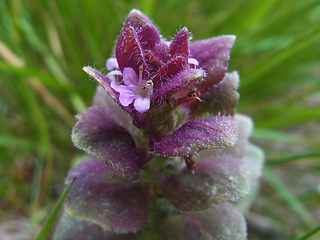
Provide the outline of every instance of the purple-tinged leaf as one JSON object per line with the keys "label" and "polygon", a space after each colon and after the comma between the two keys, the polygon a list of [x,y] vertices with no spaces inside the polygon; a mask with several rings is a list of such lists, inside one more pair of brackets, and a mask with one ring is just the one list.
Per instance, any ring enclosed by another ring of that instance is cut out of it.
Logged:
{"label": "purple-tinged leaf", "polygon": [[[115,50],[120,69],[123,70],[124,67],[131,67],[137,69],[129,65],[125,65],[127,61],[126,58],[130,56],[132,50],[123,56],[124,47],[126,39],[128,32],[128,28],[132,28],[131,32],[134,32],[135,38],[134,36],[134,41],[139,45],[138,49],[141,50],[142,45],[146,49],[152,48],[160,39],[157,29],[150,19],[146,16],[139,10],[133,9],[128,15],[124,26],[121,31],[117,40]],[[138,46],[134,43],[135,47]],[[146,40],[150,40],[147,43]],[[139,41],[140,38],[141,44]]]}
{"label": "purple-tinged leaf", "polygon": [[239,84],[239,76],[237,72],[233,72],[231,73],[227,73],[222,81],[215,85],[210,88],[205,94],[201,95],[202,102],[195,102],[191,107],[191,113],[194,118],[200,118],[217,115],[229,115],[233,116],[237,110],[235,108],[239,98],[239,95],[237,91]]}
{"label": "purple-tinged leaf", "polygon": [[168,45],[169,43],[163,40],[162,40],[156,44],[152,50],[153,54],[160,60],[164,63],[168,62],[170,58],[169,51],[169,47]]}
{"label": "purple-tinged leaf", "polygon": [[225,203],[217,205],[210,209],[204,211],[193,213],[185,213],[172,215],[165,219],[162,228],[166,238],[166,240],[235,240],[247,240],[247,229],[244,217],[234,206],[229,203]]}
{"label": "purple-tinged leaf", "polygon": [[125,128],[130,132],[131,132],[132,128],[132,120],[129,114],[118,105],[102,87],[98,87],[96,91],[96,93],[94,97],[93,106],[101,107],[104,108],[108,115],[114,119],[120,125]]}
{"label": "purple-tinged leaf", "polygon": [[263,150],[257,146],[253,144],[248,144],[246,148],[246,151],[243,159],[245,163],[248,167],[249,172],[250,182],[253,184],[257,183],[257,181],[262,175],[262,170],[265,157]]}
{"label": "purple-tinged leaf", "polygon": [[215,116],[217,117],[212,117],[201,120],[195,120],[187,122],[171,134],[167,136],[152,136],[150,142],[150,150],[168,156],[182,156],[186,157],[191,156],[203,149],[229,147],[235,143],[237,138],[237,130],[236,121],[233,117],[223,116]]}
{"label": "purple-tinged leaf", "polygon": [[118,97],[119,94],[111,88],[111,81],[108,77],[97,70],[89,66],[85,66],[87,67],[83,67],[83,69],[89,76],[93,78],[100,84],[102,88],[106,90],[106,91],[114,100],[116,102],[119,104]]}
{"label": "purple-tinged leaf", "polygon": [[258,147],[250,143],[246,145],[246,151],[243,160],[247,167],[248,167],[248,171],[249,175],[248,176],[251,189],[250,193],[251,194],[237,204],[238,210],[239,208],[242,212],[246,212],[256,198],[257,193],[258,195],[258,191],[259,183],[260,183],[259,178],[261,177],[262,173],[263,164],[265,159],[264,152]]}
{"label": "purple-tinged leaf", "polygon": [[189,41],[188,43],[189,37],[187,28],[182,28],[184,29],[180,30],[174,38],[170,45],[169,50],[169,54],[173,57],[177,56],[181,56],[187,58],[188,58],[189,54]]}
{"label": "purple-tinged leaf", "polygon": [[187,64],[187,61],[183,58],[180,56],[179,56],[175,58],[166,63],[158,72],[156,76],[154,77],[153,81],[154,85],[154,89],[157,89],[164,83],[169,79],[176,75],[181,71],[186,68]]}
{"label": "purple-tinged leaf", "polygon": [[151,49],[160,41],[160,37],[158,32],[156,28],[152,23],[152,25],[148,24],[143,25],[140,30],[136,30],[138,34],[140,43],[142,48],[145,49]]}
{"label": "purple-tinged leaf", "polygon": [[89,240],[132,240],[135,234],[121,234],[109,232],[104,230],[100,225],[85,221],[77,220],[68,215],[65,211],[60,219],[55,231],[53,238],[53,240],[76,240],[74,239]]}
{"label": "purple-tinged leaf", "polygon": [[123,41],[119,42],[120,41],[120,37],[118,38],[116,50],[116,56],[119,66],[120,70],[122,71],[127,67],[133,68],[136,72],[138,75],[139,71],[138,70],[141,65],[145,70],[146,66],[146,65],[141,47],[138,38],[137,34],[134,28],[130,27],[120,34],[124,34]]}
{"label": "purple-tinged leaf", "polygon": [[[141,31],[141,36],[138,37],[143,37],[147,39],[147,36],[144,37],[142,34],[144,32],[144,28],[148,28],[152,29],[152,34],[150,35],[149,36],[150,39],[160,39],[160,37],[159,35],[156,27],[148,17],[140,11],[136,9],[132,9],[129,13],[126,20],[125,24],[123,28],[124,29],[131,27],[133,27],[137,33],[140,33]],[[148,33],[149,29],[147,32]]]}
{"label": "purple-tinged leaf", "polygon": [[245,154],[246,150],[253,127],[253,123],[251,119],[245,115],[237,114],[236,113],[235,118],[237,122],[238,136],[236,143],[232,146],[228,148],[220,149],[208,149],[200,152],[199,154],[199,158],[217,157],[220,156],[236,158],[243,158]]}
{"label": "purple-tinged leaf", "polygon": [[139,171],[141,167],[147,160],[146,154],[139,149],[135,148],[135,144],[131,135],[126,129],[122,127],[114,120],[110,116],[103,108],[97,107],[91,107],[86,112],[82,113],[77,116],[78,120],[72,131],[72,140],[75,146],[95,156],[100,160],[104,162],[119,176],[125,179],[132,180],[137,180],[139,176]]}
{"label": "purple-tinged leaf", "polygon": [[196,82],[203,79],[204,74],[205,74],[203,70],[199,69],[185,69],[187,70],[183,70],[175,76],[169,79],[160,86],[157,90],[154,101],[156,106],[156,107],[167,100],[174,94],[175,94],[174,100],[175,99],[176,100],[184,98],[188,98],[188,93],[190,92],[193,85]]}
{"label": "purple-tinged leaf", "polygon": [[146,50],[145,53],[145,58],[148,68],[149,74],[150,76],[154,76],[159,69],[163,66],[163,64],[150,50]]}
{"label": "purple-tinged leaf", "polygon": [[69,192],[65,200],[65,207],[66,211],[71,217],[100,225],[103,229],[111,232],[122,233],[135,232],[139,230],[146,224],[148,216],[148,208],[149,194],[146,188],[141,186],[128,183],[124,183],[121,179],[115,177],[112,170],[102,162],[96,159],[90,159],[80,163],[71,169],[66,180],[68,182],[75,177],[76,179],[72,189]]}
{"label": "purple-tinged leaf", "polygon": [[213,158],[201,159],[197,162],[196,169],[192,172],[186,168],[180,173],[162,179],[161,184],[164,195],[177,208],[184,211],[197,211],[206,209],[214,205],[228,201],[237,201],[245,197],[249,191],[248,172],[245,165],[241,159],[216,157],[218,158]]}
{"label": "purple-tinged leaf", "polygon": [[190,45],[190,51],[191,57],[197,59],[199,63],[199,67],[203,68],[207,73],[206,79],[202,83],[198,85],[198,89],[201,94],[205,93],[210,87],[219,82],[223,79],[227,70],[227,66],[228,64],[230,51],[234,43],[236,37],[233,35],[221,35],[223,36],[214,37],[209,39],[196,41]]}

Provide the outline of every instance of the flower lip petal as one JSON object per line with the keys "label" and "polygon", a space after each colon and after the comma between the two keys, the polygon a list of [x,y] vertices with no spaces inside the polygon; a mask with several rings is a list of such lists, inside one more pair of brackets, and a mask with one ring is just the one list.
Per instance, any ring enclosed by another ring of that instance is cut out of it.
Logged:
{"label": "flower lip petal", "polygon": [[107,76],[111,81],[111,88],[112,86],[112,82],[115,82],[116,80],[116,76],[122,76],[122,74],[120,70],[113,70],[107,74]]}
{"label": "flower lip petal", "polygon": [[134,105],[135,108],[138,112],[143,113],[146,111],[150,109],[150,96],[145,97],[147,98],[143,98],[140,96],[138,96],[135,98]]}
{"label": "flower lip petal", "polygon": [[197,59],[193,58],[188,58],[188,64],[192,65],[196,67],[200,66],[199,65],[199,63]]}
{"label": "flower lip petal", "polygon": [[138,77],[134,69],[130,67],[126,67],[125,69],[124,67],[123,74],[123,79],[124,83],[128,86],[133,85],[137,85],[138,81]]}
{"label": "flower lip petal", "polygon": [[122,105],[126,107],[127,106],[133,102],[136,97],[133,93],[134,92],[128,91],[126,92],[121,92],[120,95],[119,100]]}
{"label": "flower lip petal", "polygon": [[116,58],[109,58],[106,62],[106,69],[110,71],[112,70],[119,69],[119,66]]}

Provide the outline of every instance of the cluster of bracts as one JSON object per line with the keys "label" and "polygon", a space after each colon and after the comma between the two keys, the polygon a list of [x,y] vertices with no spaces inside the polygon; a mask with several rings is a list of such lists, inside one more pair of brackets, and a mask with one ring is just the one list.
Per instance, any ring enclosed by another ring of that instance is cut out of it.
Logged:
{"label": "cluster of bracts", "polygon": [[65,200],[65,210],[56,229],[54,239],[160,239],[189,240],[193,239],[242,240],[247,238],[246,223],[241,211],[248,207],[248,194],[254,192],[261,171],[263,152],[248,141],[253,126],[250,118],[236,113],[235,108],[239,98],[238,91],[239,77],[237,72],[226,73],[231,49],[235,40],[234,35],[225,35],[192,42],[188,28],[182,28],[170,42],[164,39],[150,19],[138,10],[131,10],[117,40],[113,56],[106,61],[106,72],[101,72],[89,66],[83,68],[90,76],[98,81],[100,85],[95,96],[93,106],[77,116],[78,120],[72,131],[72,140],[75,146],[92,156],[76,165],[70,170],[66,182],[67,184],[76,179]]}

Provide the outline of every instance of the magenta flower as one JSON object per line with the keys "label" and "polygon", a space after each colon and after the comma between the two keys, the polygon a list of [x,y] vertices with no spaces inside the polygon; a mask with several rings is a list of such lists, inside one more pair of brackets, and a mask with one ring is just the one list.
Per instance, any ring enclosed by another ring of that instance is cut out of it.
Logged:
{"label": "magenta flower", "polygon": [[[142,77],[142,65],[139,71],[139,77],[136,73],[132,68],[128,67],[123,69],[123,74],[118,70],[111,71],[108,75],[111,79],[115,79],[111,83],[111,87],[120,94],[119,97],[120,104],[125,107],[126,107],[134,101],[134,107],[139,113],[143,113],[150,108],[150,98],[153,93],[153,84],[152,80],[143,80]],[[114,76],[121,76],[124,83],[124,85],[119,85],[117,84]]]}
{"label": "magenta flower", "polygon": [[[152,21],[138,10],[133,9],[129,14],[116,42],[114,54],[106,62],[107,74],[88,66],[82,69],[101,84],[95,96],[93,106],[77,116],[78,120],[72,131],[72,140],[75,146],[94,157],[77,165],[70,171],[66,181],[78,177],[66,200],[65,209],[67,213],[63,216],[56,235],[56,239],[72,239],[78,234],[82,234],[89,239],[150,239],[150,231],[160,239],[227,239],[246,240],[246,226],[242,214],[227,201],[236,202],[244,198],[249,192],[250,188],[259,176],[263,155],[255,148],[247,145],[253,123],[250,119],[236,113],[235,108],[239,98],[237,91],[240,76],[235,72],[227,73],[227,68],[230,52],[235,40],[234,35],[225,35],[192,42],[188,28],[182,28],[171,41],[162,38]],[[147,224],[147,231],[135,233]],[[148,220],[149,210],[153,212],[153,218]],[[188,213],[179,211],[201,211]],[[259,162],[254,164],[253,159]],[[173,205],[178,211],[173,210]]]}

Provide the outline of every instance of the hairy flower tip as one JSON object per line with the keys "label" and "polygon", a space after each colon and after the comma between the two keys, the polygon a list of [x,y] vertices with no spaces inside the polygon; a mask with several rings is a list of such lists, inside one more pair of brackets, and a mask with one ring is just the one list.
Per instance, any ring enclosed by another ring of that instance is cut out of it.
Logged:
{"label": "hairy flower tip", "polygon": [[214,158],[200,159],[197,163],[197,167],[192,174],[189,169],[185,168],[181,173],[163,178],[161,182],[162,190],[164,194],[174,206],[183,211],[197,211],[206,209],[214,205],[228,201],[237,201],[243,199],[249,192],[248,170],[242,160],[238,159],[219,157],[221,158]]}
{"label": "hairy flower tip", "polygon": [[110,79],[106,76],[97,70],[89,66],[87,66],[82,68],[89,76],[93,78],[100,84],[102,88],[104,88],[111,97],[117,102],[117,95],[116,91],[113,90],[110,85],[111,83]]}
{"label": "hairy flower tip", "polygon": [[135,9],[130,12],[118,38],[116,44],[115,53],[121,72],[126,67],[131,67],[137,71],[140,65],[146,67],[144,55],[143,50],[150,49],[154,47],[160,40],[160,36],[156,28],[150,19],[149,19],[142,13],[138,10]]}
{"label": "hairy flower tip", "polygon": [[191,106],[191,113],[194,118],[203,118],[204,116],[223,115],[229,115],[233,116],[236,111],[235,109],[239,99],[239,94],[237,91],[239,84],[239,74],[236,72],[226,74],[222,81],[208,89],[209,90],[200,97],[204,101],[200,104],[196,103]]}
{"label": "hairy flower tip", "polygon": [[204,211],[192,213],[184,213],[168,216],[163,222],[162,227],[165,239],[170,240],[219,240],[247,240],[247,229],[244,217],[231,203],[224,203],[215,206],[210,209]]}
{"label": "hairy flower tip", "polygon": [[189,33],[187,28],[186,27],[184,28],[178,32],[172,41],[169,47],[169,54],[172,56],[181,56],[187,58],[188,58],[189,54]]}
{"label": "hairy flower tip", "polygon": [[100,160],[106,163],[116,174],[122,178],[133,181],[138,179],[141,166],[147,161],[146,155],[142,150],[135,148],[135,143],[130,133],[126,129],[122,127],[101,107],[90,107],[86,112],[82,113],[77,116],[78,120],[72,131],[72,140],[75,146],[84,151],[95,156]]}
{"label": "hairy flower tip", "polygon": [[189,94],[187,93],[192,92],[193,85],[202,80],[205,74],[204,70],[198,69],[187,69],[182,71],[172,78],[160,85],[156,92],[154,101],[157,108],[159,106],[164,102],[169,101],[171,98],[176,100],[177,101],[180,99],[184,98]]}
{"label": "hairy flower tip", "polygon": [[237,128],[236,121],[233,117],[223,116],[215,116],[217,117],[212,117],[201,120],[196,120],[190,121],[184,124],[170,135],[162,137],[155,136],[151,137],[150,146],[150,150],[168,156],[181,156],[188,157],[193,155],[203,149],[215,148],[230,147],[236,142],[237,136]]}
{"label": "hairy flower tip", "polygon": [[148,216],[148,204],[149,194],[146,188],[139,185],[125,183],[120,179],[115,177],[112,170],[102,162],[96,159],[89,159],[77,165],[71,169],[66,180],[67,183],[76,177],[76,179],[65,200],[65,208],[67,212],[71,217],[100,225],[104,229],[113,232],[121,233],[134,232],[140,230],[146,223]]}
{"label": "hairy flower tip", "polygon": [[220,82],[224,77],[226,73],[227,69],[228,62],[230,57],[230,51],[233,45],[236,38],[234,35],[221,35],[223,36],[214,37],[209,39],[194,41],[190,46],[190,55],[199,61],[199,67],[203,68],[207,73],[206,79],[197,86],[198,90],[201,94],[205,93],[212,86]]}

